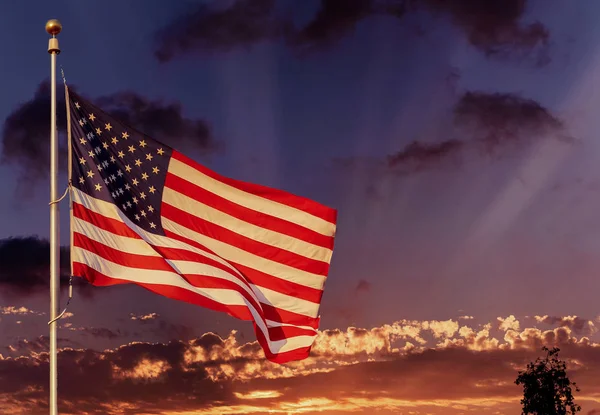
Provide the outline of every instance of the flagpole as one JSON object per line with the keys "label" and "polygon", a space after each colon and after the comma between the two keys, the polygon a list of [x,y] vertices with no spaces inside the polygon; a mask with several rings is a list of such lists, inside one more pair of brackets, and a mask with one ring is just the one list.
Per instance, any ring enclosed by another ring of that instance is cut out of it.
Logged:
{"label": "flagpole", "polygon": [[57,391],[58,387],[57,358],[57,323],[56,319],[59,313],[59,292],[60,252],[59,225],[58,184],[58,147],[56,117],[56,62],[57,56],[60,52],[57,36],[62,31],[62,25],[58,20],[52,19],[47,22],[45,27],[47,32],[52,36],[49,40],[48,50],[51,60],[51,74],[50,81],[51,85],[50,148],[50,273],[50,340],[49,363],[50,370],[49,401],[49,415],[58,415]]}

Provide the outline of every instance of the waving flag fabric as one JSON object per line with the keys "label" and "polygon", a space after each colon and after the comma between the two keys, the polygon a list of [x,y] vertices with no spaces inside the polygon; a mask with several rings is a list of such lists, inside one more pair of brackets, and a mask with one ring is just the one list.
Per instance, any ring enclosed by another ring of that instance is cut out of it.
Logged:
{"label": "waving flag fabric", "polygon": [[227,313],[235,317],[253,322],[257,338],[269,360],[280,363],[307,358],[319,325],[319,308],[332,256],[336,226],[336,211],[311,200],[279,190],[223,177],[167,146],[121,123],[73,92],[69,91],[72,146],[72,256],[73,274],[99,286],[133,283],[161,295]]}

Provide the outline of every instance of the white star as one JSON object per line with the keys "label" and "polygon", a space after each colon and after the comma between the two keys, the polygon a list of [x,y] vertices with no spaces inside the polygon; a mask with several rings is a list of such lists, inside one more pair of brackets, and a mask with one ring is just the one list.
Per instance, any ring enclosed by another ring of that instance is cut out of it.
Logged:
{"label": "white star", "polygon": [[85,137],[84,139],[83,137],[79,139],[80,143],[83,145],[85,145],[86,142]]}
{"label": "white star", "polygon": [[82,156],[79,160],[80,164],[85,164],[86,162],[85,158],[83,157]]}
{"label": "white star", "polygon": [[140,193],[140,198],[144,200],[146,197],[145,193],[143,192]]}
{"label": "white star", "polygon": [[140,147],[144,148],[147,144],[146,144],[145,140],[141,140],[139,143]]}
{"label": "white star", "polygon": [[106,123],[108,124],[105,124],[105,129],[109,131],[113,128],[112,127],[110,123]]}
{"label": "white star", "polygon": [[96,128],[96,131],[97,135],[101,135],[102,134],[102,130],[100,128]]}
{"label": "white star", "polygon": [[139,159],[136,159],[135,162],[136,166],[137,166],[139,167],[142,163]]}
{"label": "white star", "polygon": [[150,222],[150,226],[152,229],[156,228],[156,225],[152,222]]}
{"label": "white star", "polygon": [[80,184],[84,184],[85,183],[85,179],[82,177],[80,177],[79,180]]}
{"label": "white star", "polygon": [[150,186],[149,188],[149,192],[153,194],[156,190],[154,186]]}
{"label": "white star", "polygon": [[150,204],[147,208],[147,209],[149,212],[153,212],[154,210],[154,209]]}
{"label": "white star", "polygon": [[153,157],[151,154],[147,154],[146,157],[147,160],[151,161]]}
{"label": "white star", "polygon": [[96,184],[95,187],[96,190],[99,191],[101,190],[101,186],[100,184]]}
{"label": "white star", "polygon": [[130,172],[132,170],[130,166],[131,165],[126,165],[125,168],[127,172]]}
{"label": "white star", "polygon": [[157,153],[160,155],[163,155],[164,151],[162,148],[158,148],[160,149],[157,149]]}
{"label": "white star", "polygon": [[96,117],[95,117],[93,113],[92,112],[89,116],[89,119],[92,121],[94,121]]}
{"label": "white star", "polygon": [[90,170],[90,171],[87,172],[87,176],[91,178],[93,177],[95,173],[94,172]]}
{"label": "white star", "polygon": [[159,168],[157,167],[153,167],[153,170],[152,168],[153,173],[158,174],[159,172]]}
{"label": "white star", "polygon": [[75,102],[75,105],[77,109],[80,109],[80,104],[77,102]]}
{"label": "white star", "polygon": [[119,140],[115,137],[113,137],[111,141],[112,141],[112,143],[116,145],[117,144]]}
{"label": "white star", "polygon": [[132,181],[133,184],[137,186],[139,182],[135,177]]}
{"label": "white star", "polygon": [[128,147],[129,151],[129,152],[133,153],[135,151],[135,147],[132,145]]}
{"label": "white star", "polygon": [[147,180],[149,176],[144,172],[143,172],[141,177],[142,177],[143,180]]}
{"label": "white star", "polygon": [[129,136],[127,132],[123,132],[122,134],[122,138],[125,139],[127,139]]}

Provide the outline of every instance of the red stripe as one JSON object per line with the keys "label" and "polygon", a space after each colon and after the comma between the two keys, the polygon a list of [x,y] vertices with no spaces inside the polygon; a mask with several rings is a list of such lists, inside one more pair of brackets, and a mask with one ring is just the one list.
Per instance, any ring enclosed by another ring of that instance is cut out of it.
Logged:
{"label": "red stripe", "polygon": [[[323,290],[310,287],[304,285],[267,274],[263,272],[232,261],[227,261],[246,277],[247,281],[257,286],[275,291],[284,294],[319,304],[323,294]],[[166,236],[171,238],[180,240],[194,246],[197,242],[165,229],[164,231]],[[202,245],[198,244],[199,248]]]}
{"label": "red stripe", "polygon": [[329,269],[329,264],[326,262],[314,260],[284,249],[279,248],[260,242],[239,234],[221,226],[197,217],[183,210],[169,204],[163,201],[161,208],[161,216],[215,240],[234,246],[245,251],[270,260],[301,270],[326,277]]}
{"label": "red stripe", "polygon": [[[245,268],[249,271],[243,273],[249,281],[253,283],[256,276],[261,273],[272,285],[260,285],[265,288],[268,288],[281,293],[286,294],[293,291],[286,291],[275,288],[287,287],[291,290],[296,289],[303,295],[311,290],[318,291],[322,296],[322,291],[318,290],[264,274],[249,268]],[[316,329],[319,327],[319,318],[311,317],[276,308],[267,304],[262,303],[263,310],[267,311],[270,307],[278,318],[267,317],[271,320],[276,321],[283,321],[289,324],[295,324],[312,327]],[[164,231],[167,237],[181,241],[193,246],[201,247],[201,245],[195,241],[167,230]],[[230,261],[227,261],[239,269],[243,268],[240,265]],[[305,299],[302,295],[294,295],[295,297]],[[315,294],[311,292],[312,296]],[[260,284],[256,283],[257,286]]]}
{"label": "red stripe", "polygon": [[73,201],[73,216],[83,220],[113,234],[138,239],[143,239],[124,223],[118,220],[104,216],[89,209],[83,205]]}
{"label": "red stripe", "polygon": [[[242,320],[254,320],[247,307],[243,306],[228,306],[191,292],[182,288],[165,285],[147,284],[136,284],[152,292],[172,299],[186,302],[204,307],[212,310],[226,313]],[[293,360],[303,359],[309,355],[310,347],[302,348],[287,352],[275,354],[270,352],[267,340],[263,333],[257,325],[253,322],[257,338],[267,358],[272,361],[278,363],[284,363]],[[84,264],[74,262],[74,269],[75,274],[83,277],[96,286],[108,286],[120,284],[126,284],[131,282],[109,277]],[[273,341],[278,340],[281,334],[286,334],[288,339],[293,331],[300,333],[301,328],[294,328],[294,330],[283,329],[278,327],[268,329],[269,335]],[[314,335],[314,332],[306,331],[303,333],[309,335]]]}
{"label": "red stripe", "polygon": [[[246,280],[259,287],[270,289],[277,292],[320,304],[323,291],[269,275],[260,271],[232,262],[228,261]],[[81,205],[73,202],[73,215],[102,229],[113,234],[132,237],[142,239],[139,235],[134,232],[125,224],[92,211]],[[154,250],[163,256],[172,259],[195,261],[217,267],[231,274],[238,279],[240,276],[222,263],[194,252],[183,249],[152,246]],[[165,230],[165,236],[188,244],[197,248],[209,251],[207,248],[197,242]],[[285,317],[287,323],[298,322],[310,317],[303,316],[295,313],[280,311]],[[318,328],[318,324],[311,320],[307,323],[297,323]],[[279,322],[278,318],[269,318]]]}
{"label": "red stripe", "polygon": [[[103,258],[110,258],[111,262],[130,268],[165,271],[175,273],[195,287],[202,288],[216,288],[233,290],[241,295],[266,319],[277,322],[312,326],[313,321],[311,317],[291,313],[268,304],[260,303],[250,294],[236,283],[221,278],[197,274],[182,274],[176,271],[166,260],[186,259],[187,254],[183,256],[183,250],[173,250],[180,256],[177,258],[167,255],[160,257],[127,253],[105,245],[75,231],[73,238],[73,245],[98,255]],[[221,268],[249,289],[253,291],[247,283],[225,267]],[[164,251],[171,251],[169,248]],[[198,263],[201,268],[202,263]],[[188,254],[194,254],[188,251]]]}
{"label": "red stripe", "polygon": [[166,177],[165,186],[197,201],[236,218],[263,228],[299,239],[324,248],[333,249],[334,241],[333,236],[326,236],[297,224],[240,205],[209,191],[173,174],[168,173]]}
{"label": "red stripe", "polygon": [[172,158],[177,160],[214,179],[248,193],[273,201],[304,211],[331,223],[335,225],[337,217],[337,211],[310,199],[298,196],[288,192],[255,184],[232,179],[222,176],[176,151],[172,151]]}

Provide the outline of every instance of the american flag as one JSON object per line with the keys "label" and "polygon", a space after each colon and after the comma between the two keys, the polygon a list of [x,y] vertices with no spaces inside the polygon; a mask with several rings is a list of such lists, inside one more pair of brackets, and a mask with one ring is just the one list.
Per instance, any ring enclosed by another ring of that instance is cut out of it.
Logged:
{"label": "american flag", "polygon": [[320,302],[332,255],[336,225],[336,211],[311,200],[279,190],[223,177],[171,148],[119,122],[69,89],[72,153],[72,273],[97,286],[133,283],[161,295],[223,312],[240,319],[252,321],[257,338],[268,360],[280,363],[306,358],[317,334]]}

